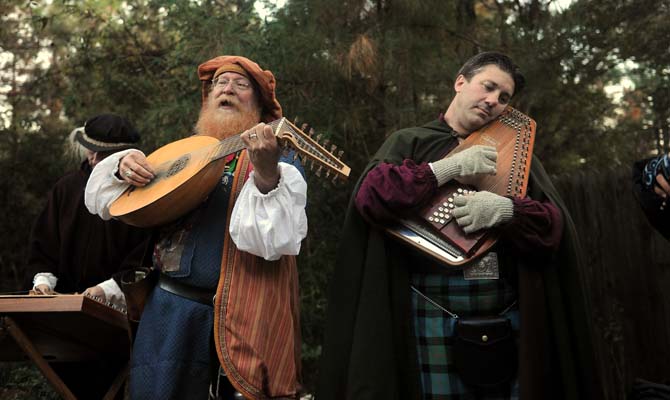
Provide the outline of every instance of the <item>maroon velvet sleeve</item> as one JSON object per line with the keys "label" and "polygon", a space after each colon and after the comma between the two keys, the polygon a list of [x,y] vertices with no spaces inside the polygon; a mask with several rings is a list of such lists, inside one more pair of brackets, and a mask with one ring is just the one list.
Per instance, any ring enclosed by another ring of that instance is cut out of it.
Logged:
{"label": "maroon velvet sleeve", "polygon": [[561,239],[563,227],[563,220],[561,212],[555,205],[548,201],[539,201],[528,198],[513,198],[514,211],[514,215],[511,221],[502,228],[502,236],[506,242],[510,243],[514,248],[520,252],[529,253],[540,253],[552,252],[558,249]]}
{"label": "maroon velvet sleeve", "polygon": [[414,209],[433,196],[437,187],[437,182],[430,166],[426,163],[417,164],[407,158],[401,166],[388,163],[381,163],[372,169],[365,177],[356,195],[355,204],[358,210],[365,218],[378,223],[391,221],[400,216],[407,215]]}

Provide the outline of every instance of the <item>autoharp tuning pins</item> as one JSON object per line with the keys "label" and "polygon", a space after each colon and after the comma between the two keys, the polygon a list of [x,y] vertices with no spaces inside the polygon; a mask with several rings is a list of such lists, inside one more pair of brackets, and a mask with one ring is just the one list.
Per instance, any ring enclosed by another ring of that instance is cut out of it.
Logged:
{"label": "autoharp tuning pins", "polygon": [[317,135],[315,140],[318,142],[316,143],[320,142],[321,138],[322,138],[322,134],[319,134]]}
{"label": "autoharp tuning pins", "polygon": [[332,144],[329,151],[331,154],[335,154],[336,148],[337,150],[337,145],[333,144]]}
{"label": "autoharp tuning pins", "polygon": [[299,158],[299,153],[297,152],[296,151],[293,155],[292,160],[295,161]]}
{"label": "autoharp tuning pins", "polygon": [[313,128],[310,128],[308,132],[308,134],[311,138],[313,136],[314,132],[315,132]]}
{"label": "autoharp tuning pins", "polygon": [[320,164],[319,167],[316,171],[315,173],[317,177],[321,177],[321,172],[323,168],[322,164],[321,166]]}
{"label": "autoharp tuning pins", "polygon": [[310,170],[311,172],[314,168],[314,160],[311,160],[310,158]]}
{"label": "autoharp tuning pins", "polygon": [[329,139],[325,139],[322,145],[323,148],[327,148],[330,142],[330,140]]}
{"label": "autoharp tuning pins", "polygon": [[299,121],[299,117],[297,115],[294,117],[293,124],[297,126]]}
{"label": "autoharp tuning pins", "polygon": [[330,173],[330,170],[326,170],[325,179],[328,179],[330,175],[331,171]]}
{"label": "autoharp tuning pins", "polygon": [[339,178],[339,175],[335,174],[334,175],[332,180],[331,181],[333,185],[334,183],[334,185],[339,183],[341,181],[337,178]]}
{"label": "autoharp tuning pins", "polygon": [[344,152],[344,150],[340,150],[337,155],[337,158],[340,159],[341,159]]}

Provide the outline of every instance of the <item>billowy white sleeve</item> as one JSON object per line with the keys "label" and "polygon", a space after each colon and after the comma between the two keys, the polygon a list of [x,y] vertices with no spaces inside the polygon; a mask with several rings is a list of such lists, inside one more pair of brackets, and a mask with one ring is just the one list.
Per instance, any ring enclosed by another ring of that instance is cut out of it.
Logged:
{"label": "billowy white sleeve", "polygon": [[106,301],[124,308],[126,307],[126,302],[125,297],[122,291],[114,279],[111,278],[109,279],[98,284],[98,285],[103,291],[105,293]]}
{"label": "billowy white sleeve", "polygon": [[89,178],[85,190],[85,204],[90,213],[99,215],[104,220],[112,219],[109,213],[109,206],[131,185],[117,178],[116,175],[120,159],[131,152],[138,152],[144,154],[136,149],[128,149],[110,155],[96,165]]}
{"label": "billowy white sleeve", "polygon": [[43,284],[48,286],[50,290],[54,290],[57,284],[58,278],[53,274],[49,272],[42,272],[36,274],[33,279],[33,291],[36,286]]}
{"label": "billowy white sleeve", "polygon": [[307,185],[297,168],[291,165],[279,162],[280,179],[277,187],[265,195],[256,188],[253,171],[245,184],[233,209],[229,229],[231,237],[238,249],[242,250],[271,261],[279,259],[283,255],[297,255],[300,250],[301,242],[307,234],[307,219],[305,210]]}

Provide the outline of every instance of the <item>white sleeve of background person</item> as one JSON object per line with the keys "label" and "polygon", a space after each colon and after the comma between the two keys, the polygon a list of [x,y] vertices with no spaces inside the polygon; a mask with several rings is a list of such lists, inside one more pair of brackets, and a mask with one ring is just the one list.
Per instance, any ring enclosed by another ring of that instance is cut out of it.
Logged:
{"label": "white sleeve of background person", "polygon": [[267,194],[263,194],[256,188],[253,171],[245,184],[233,209],[229,229],[231,237],[238,249],[245,251],[268,260],[277,260],[283,255],[297,255],[300,250],[301,241],[307,235],[307,219],[305,209],[307,184],[295,166],[279,162],[280,180],[278,186]]}
{"label": "white sleeve of background person", "polygon": [[33,289],[39,285],[48,285],[49,289],[53,291],[57,284],[58,278],[53,274],[49,272],[42,272],[36,274],[33,279]]}
{"label": "white sleeve of background person", "polygon": [[85,204],[90,213],[99,215],[104,220],[112,219],[109,213],[109,206],[131,185],[117,178],[116,175],[120,159],[131,152],[144,153],[135,149],[128,149],[110,155],[96,165],[89,178],[85,190]]}
{"label": "white sleeve of background person", "polygon": [[115,280],[111,278],[98,284],[97,286],[101,287],[101,288],[105,294],[106,300],[108,302],[122,307],[126,307],[125,297],[123,293],[118,285]]}

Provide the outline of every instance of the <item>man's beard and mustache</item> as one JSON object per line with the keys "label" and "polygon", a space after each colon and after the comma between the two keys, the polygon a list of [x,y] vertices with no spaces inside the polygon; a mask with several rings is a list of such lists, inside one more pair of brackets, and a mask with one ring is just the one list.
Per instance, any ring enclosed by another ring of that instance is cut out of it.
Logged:
{"label": "man's beard and mustache", "polygon": [[[238,100],[229,96],[220,96],[215,99],[211,98],[207,100],[207,106],[201,109],[200,115],[195,128],[197,134],[207,136],[217,137],[220,140],[233,135],[241,133],[251,128],[260,122],[261,111],[259,107],[255,106],[249,109],[244,109]],[[230,109],[224,110],[218,109],[222,103],[234,107],[234,110]]]}

